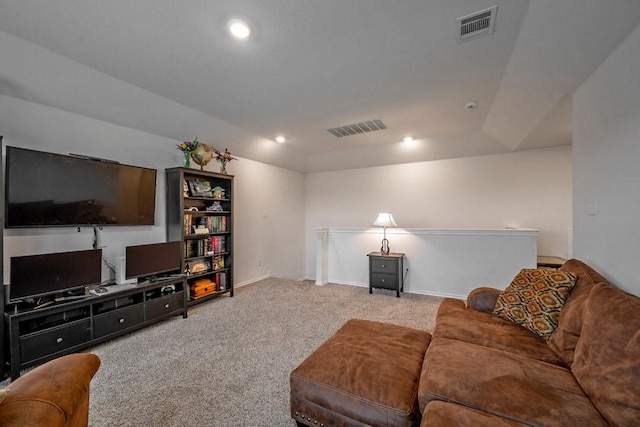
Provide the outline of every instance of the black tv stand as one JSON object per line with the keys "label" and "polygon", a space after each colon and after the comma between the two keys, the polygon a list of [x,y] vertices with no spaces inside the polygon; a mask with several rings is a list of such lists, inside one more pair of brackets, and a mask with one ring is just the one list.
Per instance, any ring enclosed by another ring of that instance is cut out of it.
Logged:
{"label": "black tv stand", "polygon": [[75,300],[82,299],[84,299],[88,296],[83,294],[84,295],[75,295],[61,296],[57,296],[54,298],[54,302],[59,302]]}
{"label": "black tv stand", "polygon": [[[81,350],[176,315],[187,317],[187,287],[186,278],[179,277],[112,291],[102,295],[69,295],[44,301],[40,304],[12,304],[6,308],[4,318],[8,339],[8,366],[13,380],[19,377],[21,370],[31,366],[43,363],[54,358]],[[165,295],[161,290],[168,285],[174,285],[176,291]]]}
{"label": "black tv stand", "polygon": [[167,281],[168,280],[181,279],[187,277],[183,274],[169,274],[165,275],[153,275],[142,278],[139,279],[138,286],[148,285],[149,284]]}
{"label": "black tv stand", "polygon": [[[57,302],[54,300],[49,300],[44,302],[38,303],[33,307],[33,310],[38,310],[55,304]],[[17,308],[17,305],[16,306]]]}
{"label": "black tv stand", "polygon": [[[83,293],[81,294],[72,294],[68,295],[60,294],[45,300],[39,299],[30,307],[34,310],[38,310],[61,302],[84,299],[88,296]],[[20,305],[15,303],[15,311],[17,311]]]}

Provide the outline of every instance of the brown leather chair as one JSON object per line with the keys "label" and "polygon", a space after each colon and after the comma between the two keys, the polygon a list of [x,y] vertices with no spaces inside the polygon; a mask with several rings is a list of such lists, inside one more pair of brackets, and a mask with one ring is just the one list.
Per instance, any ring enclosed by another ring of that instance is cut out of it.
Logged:
{"label": "brown leather chair", "polygon": [[84,353],[64,356],[50,361],[33,369],[7,386],[3,393],[4,397],[0,403],[0,426],[88,426],[89,396],[90,382],[100,366],[100,360],[97,355]]}

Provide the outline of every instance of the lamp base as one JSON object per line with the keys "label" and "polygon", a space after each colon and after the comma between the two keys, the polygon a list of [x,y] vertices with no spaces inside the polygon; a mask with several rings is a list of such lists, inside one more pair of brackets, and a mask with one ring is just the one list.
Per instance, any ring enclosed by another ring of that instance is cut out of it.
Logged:
{"label": "lamp base", "polygon": [[384,255],[388,255],[390,251],[389,247],[389,243],[387,239],[385,237],[382,241],[382,244],[380,252]]}

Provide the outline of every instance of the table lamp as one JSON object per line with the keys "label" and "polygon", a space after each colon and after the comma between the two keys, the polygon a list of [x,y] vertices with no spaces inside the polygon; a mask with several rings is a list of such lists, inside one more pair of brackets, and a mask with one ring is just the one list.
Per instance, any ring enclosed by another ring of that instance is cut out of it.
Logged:
{"label": "table lamp", "polygon": [[390,251],[389,248],[389,243],[386,237],[386,227],[397,227],[397,224],[394,219],[391,213],[379,213],[377,218],[372,225],[374,226],[383,227],[384,233],[384,237],[382,241],[382,244],[380,252],[384,255],[388,255]]}

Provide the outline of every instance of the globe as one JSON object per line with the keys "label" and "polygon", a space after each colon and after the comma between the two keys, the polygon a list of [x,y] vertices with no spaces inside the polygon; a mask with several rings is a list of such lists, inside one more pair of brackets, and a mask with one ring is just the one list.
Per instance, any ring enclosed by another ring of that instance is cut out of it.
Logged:
{"label": "globe", "polygon": [[210,146],[203,143],[199,142],[195,149],[191,153],[191,157],[195,163],[199,165],[201,170],[203,170],[203,167],[209,163],[213,157],[213,152]]}

